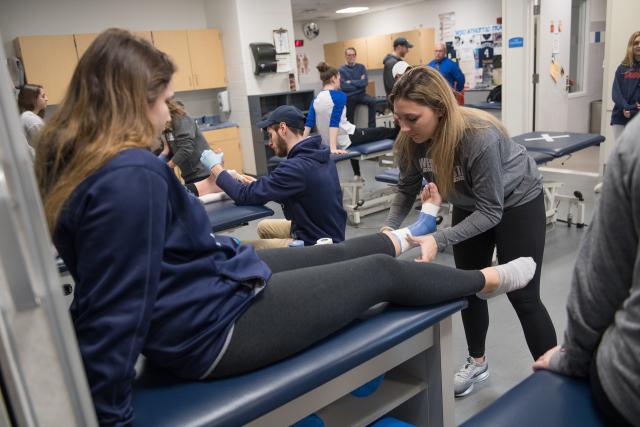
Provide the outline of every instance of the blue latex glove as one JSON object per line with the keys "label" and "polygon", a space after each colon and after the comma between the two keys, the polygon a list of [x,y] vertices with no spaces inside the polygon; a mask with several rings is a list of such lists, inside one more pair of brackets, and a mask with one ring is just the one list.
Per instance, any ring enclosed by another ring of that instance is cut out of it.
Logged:
{"label": "blue latex glove", "polygon": [[204,150],[200,158],[200,162],[206,167],[210,170],[216,165],[222,164],[224,155],[222,152],[218,153],[215,153],[211,150]]}

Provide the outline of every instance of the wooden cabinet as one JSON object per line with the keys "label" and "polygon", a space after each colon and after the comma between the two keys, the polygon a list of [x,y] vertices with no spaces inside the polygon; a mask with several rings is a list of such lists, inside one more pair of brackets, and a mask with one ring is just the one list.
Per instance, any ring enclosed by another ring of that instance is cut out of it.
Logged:
{"label": "wooden cabinet", "polygon": [[368,70],[383,69],[383,60],[387,54],[393,51],[393,40],[391,35],[380,35],[366,38],[367,44],[367,60],[366,65]]}
{"label": "wooden cabinet", "polygon": [[78,61],[73,35],[56,35],[54,36],[22,36],[15,39],[15,48],[17,55],[21,58],[25,71],[26,81],[31,84],[39,84],[43,86],[49,99],[49,104],[57,104],[61,102]]}
{"label": "wooden cabinet", "polygon": [[203,132],[203,135],[212,149],[220,148],[224,153],[224,167],[227,169],[233,169],[240,173],[243,173],[242,153],[240,146],[240,136],[238,127],[231,127],[227,128],[212,130]]}
{"label": "wooden cabinet", "polygon": [[413,66],[424,65],[434,58],[435,30],[431,28],[422,28],[420,29],[392,34],[392,38],[405,37],[414,47],[410,49],[404,60]]}
{"label": "wooden cabinet", "polygon": [[202,29],[200,30],[174,30],[152,31],[153,42],[156,47],[169,55],[175,63],[178,69],[174,77],[174,91],[181,91],[226,87],[226,78],[221,39],[219,30],[213,29]]}
{"label": "wooden cabinet", "polygon": [[[332,43],[328,43],[324,45],[325,61],[328,64],[336,68],[338,68],[345,63],[344,51],[345,47],[345,41],[339,41]],[[313,64],[314,68],[318,64]]]}
{"label": "wooden cabinet", "polygon": [[[73,35],[75,42],[78,60],[79,60],[90,45],[95,39],[98,35],[98,33],[84,33],[80,34],[75,34]],[[135,31],[132,33],[147,40],[152,43],[151,31]]]}

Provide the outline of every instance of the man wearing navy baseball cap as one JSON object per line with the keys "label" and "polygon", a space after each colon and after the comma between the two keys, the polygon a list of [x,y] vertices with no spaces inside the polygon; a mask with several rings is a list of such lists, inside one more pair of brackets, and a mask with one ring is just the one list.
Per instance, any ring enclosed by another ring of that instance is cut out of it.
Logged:
{"label": "man wearing navy baseball cap", "polygon": [[314,245],[318,239],[329,237],[336,243],[344,240],[346,221],[346,213],[342,205],[342,193],[335,164],[331,159],[328,147],[322,144],[320,134],[302,138],[306,118],[302,112],[294,107],[285,105],[275,109],[263,120],[256,125],[269,133],[269,145],[279,157],[286,157],[270,175],[261,177],[251,183],[242,183],[233,178],[222,166],[223,153],[215,153],[210,150],[203,152],[201,162],[208,167],[216,178],[217,185],[231,197],[238,205],[252,205],[275,201],[281,203],[285,219],[269,219],[261,221],[258,225],[258,234],[262,240],[254,242],[256,249],[285,247],[293,240],[302,240],[307,245]]}
{"label": "man wearing navy baseball cap", "polygon": [[388,96],[395,83],[392,73],[393,66],[399,61],[403,61],[409,50],[413,45],[404,37],[397,37],[393,43],[393,52],[386,55],[386,56],[383,60],[384,71],[383,69],[383,79],[386,95]]}

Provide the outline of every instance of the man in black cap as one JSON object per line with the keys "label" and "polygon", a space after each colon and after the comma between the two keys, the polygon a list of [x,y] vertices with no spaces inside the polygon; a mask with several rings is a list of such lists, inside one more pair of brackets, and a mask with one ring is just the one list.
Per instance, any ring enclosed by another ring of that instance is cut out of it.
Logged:
{"label": "man in black cap", "polygon": [[306,116],[299,110],[291,106],[280,106],[270,113],[266,119],[256,124],[269,133],[269,145],[279,157],[286,157],[270,175],[262,177],[251,183],[242,183],[233,178],[222,166],[223,153],[215,153],[210,150],[204,150],[200,161],[209,169],[216,178],[216,184],[239,205],[256,205],[273,201],[281,203],[285,219],[270,219],[261,221],[258,225],[258,234],[262,240],[253,243],[256,249],[279,247],[285,247],[293,240],[303,240],[305,245],[313,245],[321,238],[329,237],[336,243],[344,240],[346,221],[346,213],[342,205],[342,193],[335,164],[331,159],[329,148],[322,144],[321,135],[315,135],[302,139]]}
{"label": "man in black cap", "polygon": [[384,84],[386,95],[388,96],[392,89],[395,82],[392,73],[393,66],[399,61],[403,60],[406,55],[413,46],[405,37],[399,37],[394,40],[393,46],[394,51],[386,56],[383,61],[384,66],[383,77]]}

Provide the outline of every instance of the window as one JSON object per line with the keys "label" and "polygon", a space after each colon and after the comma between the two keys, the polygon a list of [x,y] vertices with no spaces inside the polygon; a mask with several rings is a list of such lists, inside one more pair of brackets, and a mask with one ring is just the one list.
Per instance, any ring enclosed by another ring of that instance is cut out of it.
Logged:
{"label": "window", "polygon": [[570,82],[569,93],[579,92],[584,89],[585,47],[586,10],[586,0],[572,0],[570,39],[570,71],[569,76]]}

